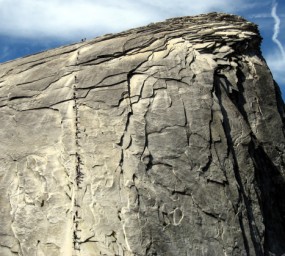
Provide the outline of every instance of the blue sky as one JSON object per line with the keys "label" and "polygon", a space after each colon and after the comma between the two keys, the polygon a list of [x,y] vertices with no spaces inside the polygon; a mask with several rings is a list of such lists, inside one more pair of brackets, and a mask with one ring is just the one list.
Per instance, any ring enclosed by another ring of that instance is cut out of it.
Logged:
{"label": "blue sky", "polygon": [[127,0],[12,0],[0,0],[0,63],[48,49],[80,41],[84,38],[90,39],[103,34],[119,32],[124,30],[173,17],[198,14],[215,11],[225,12],[240,15],[258,24],[263,37],[262,52],[277,82],[280,86],[285,99],[285,77],[284,73],[285,67],[285,0],[279,0],[231,0]]}

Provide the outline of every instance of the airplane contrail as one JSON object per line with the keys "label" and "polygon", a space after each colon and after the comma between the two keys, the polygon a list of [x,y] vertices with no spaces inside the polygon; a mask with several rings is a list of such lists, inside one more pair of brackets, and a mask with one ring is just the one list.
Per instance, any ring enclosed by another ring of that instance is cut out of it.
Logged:
{"label": "airplane contrail", "polygon": [[276,1],[273,1],[273,7],[272,5],[271,15],[273,18],[275,23],[274,24],[274,32],[272,38],[273,42],[277,45],[282,55],[283,60],[285,60],[285,51],[282,44],[281,43],[278,38],[278,35],[280,31],[280,19],[277,14],[276,10],[278,5]]}

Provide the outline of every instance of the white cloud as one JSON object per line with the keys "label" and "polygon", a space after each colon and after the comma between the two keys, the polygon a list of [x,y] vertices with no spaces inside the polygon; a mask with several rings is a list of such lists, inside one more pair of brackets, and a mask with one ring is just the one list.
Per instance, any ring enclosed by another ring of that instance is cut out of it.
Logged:
{"label": "white cloud", "polygon": [[202,1],[192,0],[139,0],[135,1],[131,0],[104,0],[106,1],[98,0],[0,0],[0,19],[1,23],[0,30],[0,35],[7,35],[30,38],[52,37],[55,38],[72,39],[80,37],[93,37],[100,34],[112,32],[117,32],[129,28],[148,24],[146,23],[162,20],[166,18],[177,16],[192,15],[212,11],[234,12],[245,5],[246,0],[238,0],[234,1],[222,0],[206,0]]}
{"label": "white cloud", "polygon": [[[3,0],[0,7],[0,10],[2,25],[0,29],[0,34],[13,35],[30,38],[37,37],[42,37],[47,36],[59,38],[68,38],[82,34],[89,33],[94,34],[98,31],[99,34],[101,30],[116,30],[118,23],[118,14],[122,15],[120,23],[123,23],[135,18],[129,11],[116,6],[110,9],[106,6],[86,0],[80,1],[68,0],[48,0]],[[142,15],[137,15],[140,20]]]}
{"label": "white cloud", "polygon": [[285,62],[285,52],[284,48],[278,38],[278,35],[280,31],[280,23],[281,23],[280,19],[277,14],[277,7],[278,5],[274,0],[273,3],[271,14],[274,20],[274,29],[272,39],[275,44],[276,44],[279,49],[282,56],[282,58]]}
{"label": "white cloud", "polygon": [[285,78],[284,74],[285,66],[285,49],[281,42],[278,38],[278,36],[280,32],[280,26],[281,22],[279,17],[277,14],[277,9],[278,5],[276,1],[272,1],[272,4],[271,15],[274,21],[274,25],[273,29],[272,40],[276,46],[276,48],[272,50],[271,51],[267,56],[265,56],[267,62],[272,72],[274,78],[280,85],[284,85],[285,83]]}

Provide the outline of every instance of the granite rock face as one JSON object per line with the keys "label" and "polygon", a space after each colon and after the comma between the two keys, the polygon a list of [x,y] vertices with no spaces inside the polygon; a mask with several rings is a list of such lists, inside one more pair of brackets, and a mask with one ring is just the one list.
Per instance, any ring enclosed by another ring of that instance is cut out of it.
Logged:
{"label": "granite rock face", "polygon": [[284,106],[279,91],[260,52],[260,36],[256,26],[237,16],[212,13],[206,15],[178,18],[113,35],[102,36],[93,40],[59,48],[6,63],[0,65],[0,255],[44,256],[153,255],[169,256],[280,255],[285,253],[285,169]]}

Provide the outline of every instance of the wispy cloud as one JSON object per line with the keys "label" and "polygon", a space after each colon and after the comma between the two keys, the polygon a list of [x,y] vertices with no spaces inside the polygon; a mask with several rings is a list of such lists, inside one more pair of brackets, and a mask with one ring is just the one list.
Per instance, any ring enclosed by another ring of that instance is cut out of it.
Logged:
{"label": "wispy cloud", "polygon": [[272,40],[277,47],[272,49],[265,57],[270,68],[273,74],[274,79],[281,85],[281,84],[285,85],[285,78],[284,74],[285,66],[285,52],[284,47],[281,42],[278,38],[278,36],[280,32],[280,24],[281,22],[279,17],[277,14],[277,9],[278,5],[276,1],[273,1],[272,3],[271,16],[274,20],[274,24],[273,31]]}
{"label": "wispy cloud", "polygon": [[271,14],[273,18],[275,23],[274,26],[274,32],[272,38],[273,42],[277,45],[279,49],[281,54],[284,61],[285,63],[285,51],[283,46],[279,40],[278,37],[278,35],[280,31],[280,19],[277,14],[277,7],[278,5],[276,1],[273,1],[273,4]]}
{"label": "wispy cloud", "polygon": [[135,1],[131,0],[107,0],[103,1],[99,0],[6,0],[0,0],[0,14],[1,20],[0,35],[4,35],[31,38],[42,38],[47,37],[69,39],[84,37],[93,37],[100,34],[114,32],[142,25],[175,16],[192,15],[212,11],[234,12],[245,6],[247,0],[238,0],[234,1],[222,0],[206,0],[202,1],[192,0],[178,0],[174,1],[154,0],[139,0]]}

